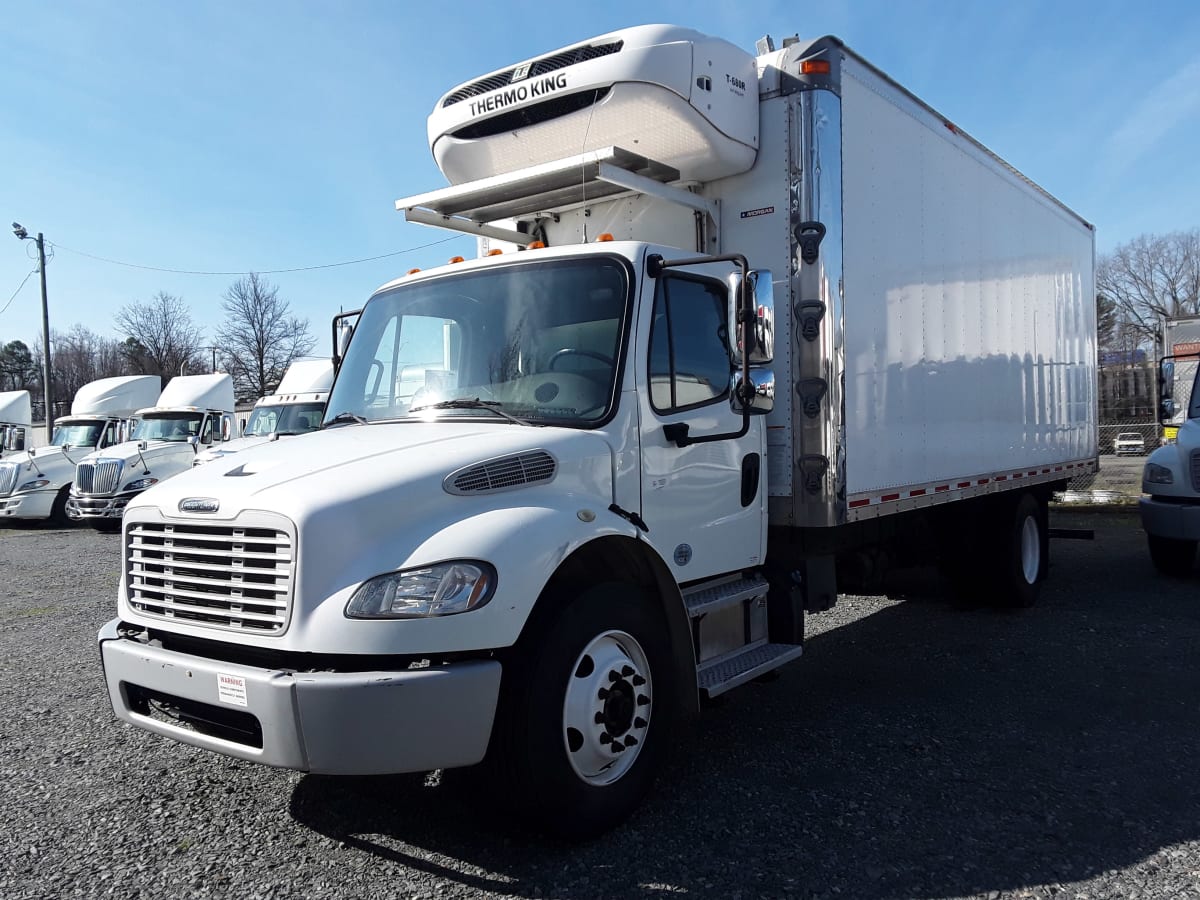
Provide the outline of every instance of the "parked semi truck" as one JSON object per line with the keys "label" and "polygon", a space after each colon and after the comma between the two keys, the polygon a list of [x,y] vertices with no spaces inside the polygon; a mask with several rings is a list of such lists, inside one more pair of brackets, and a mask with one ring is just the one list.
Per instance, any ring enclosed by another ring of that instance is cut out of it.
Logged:
{"label": "parked semi truck", "polygon": [[291,436],[309,433],[320,427],[328,394],[334,378],[332,359],[304,359],[293,362],[284,375],[274,393],[263,397],[254,406],[241,437],[210,448],[196,455],[192,465],[198,466],[283,436]]}
{"label": "parked semi truck", "polygon": [[122,515],[128,503],[146,489],[190,468],[199,449],[221,444],[231,438],[234,406],[233,384],[229,374],[178,376],[170,380],[153,406],[137,410],[135,428],[127,441],[89,454],[79,461],[66,506],[67,517],[85,522],[100,530],[119,531]]}
{"label": "parked semi truck", "polygon": [[0,392],[0,457],[24,451],[31,437],[32,424],[30,393],[25,390],[12,391]]}
{"label": "parked semi truck", "polygon": [[1144,467],[1139,509],[1153,564],[1160,572],[1173,576],[1187,576],[1194,571],[1197,545],[1200,540],[1200,317],[1167,320],[1164,330],[1166,355],[1160,361],[1159,383],[1160,415],[1166,441],[1149,456]]}
{"label": "parked semi truck", "polygon": [[1033,603],[1047,569],[1047,498],[1071,477],[1097,470],[1093,227],[836,39],[761,44],[757,58],[724,41],[670,25],[620,30],[480,77],[445,93],[429,117],[430,146],[452,185],[396,202],[408,219],[477,235],[480,257],[408,274],[383,286],[365,303],[336,375],[321,431],[301,440],[277,441],[198,468],[130,500],[117,616],[98,636],[115,714],[140,728],[231,756],[309,772],[362,775],[472,766],[512,810],[559,834],[588,835],[622,820],[647,790],[679,714],[801,656],[805,615],[835,603],[838,557],[940,558],[964,590],[1013,606]]}
{"label": "parked semi truck", "polygon": [[159,395],[161,381],[158,376],[120,376],[97,380],[81,387],[75,394],[70,415],[56,419],[51,445],[6,458],[0,465],[0,518],[29,519],[48,519],[64,525],[67,520],[66,507],[78,462],[93,451],[105,449],[126,440],[131,416],[139,409],[153,404]]}

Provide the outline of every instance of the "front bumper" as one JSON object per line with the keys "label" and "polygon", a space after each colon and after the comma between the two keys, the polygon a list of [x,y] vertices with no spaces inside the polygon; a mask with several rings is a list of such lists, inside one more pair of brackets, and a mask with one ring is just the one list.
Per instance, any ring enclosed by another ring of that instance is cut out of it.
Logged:
{"label": "front bumper", "polygon": [[47,491],[31,491],[22,493],[17,493],[4,497],[0,497],[0,518],[21,518],[42,519],[50,517],[56,493]]}
{"label": "front bumper", "polygon": [[[121,636],[115,619],[99,633],[100,650],[109,697],[117,717],[139,728],[230,756],[284,768],[324,774],[365,775],[426,771],[471,765],[482,760],[487,748],[499,692],[501,664],[494,660],[477,660],[396,672],[294,672],[233,664],[155,647]],[[178,720],[153,712],[164,707],[186,713]],[[185,720],[217,723],[217,728],[190,725]]]}
{"label": "front bumper", "polygon": [[1139,509],[1144,530],[1148,533],[1157,537],[1179,540],[1200,540],[1200,502],[1170,502],[1151,496],[1143,496],[1139,502]]}
{"label": "front bumper", "polygon": [[125,508],[131,500],[137,496],[142,491],[132,491],[113,496],[92,496],[71,494],[66,504],[66,513],[69,518],[75,520],[98,519],[114,518],[118,520],[122,518]]}

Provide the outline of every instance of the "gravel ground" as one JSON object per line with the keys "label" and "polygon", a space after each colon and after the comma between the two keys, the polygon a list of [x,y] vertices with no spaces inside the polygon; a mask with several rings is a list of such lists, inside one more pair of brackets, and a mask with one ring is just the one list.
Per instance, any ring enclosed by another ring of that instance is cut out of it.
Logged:
{"label": "gravel ground", "polygon": [[103,692],[94,634],[114,610],[118,538],[82,530],[0,529],[0,701],[8,712],[0,727],[0,897],[29,897],[626,897],[672,895],[703,897],[1200,897],[1200,569],[1190,581],[1168,581],[1153,573],[1135,515],[1070,513],[1059,525],[1096,528],[1096,542],[1054,541],[1055,564],[1039,607],[1015,614],[953,608],[930,573],[915,573],[894,584],[889,597],[844,597],[834,611],[812,618],[806,656],[774,681],[735,691],[684,733],[650,800],[626,826],[590,844],[571,848],[516,832],[501,812],[481,813],[451,773],[438,785],[417,778],[331,779],[272,770],[186,748],[116,723]]}

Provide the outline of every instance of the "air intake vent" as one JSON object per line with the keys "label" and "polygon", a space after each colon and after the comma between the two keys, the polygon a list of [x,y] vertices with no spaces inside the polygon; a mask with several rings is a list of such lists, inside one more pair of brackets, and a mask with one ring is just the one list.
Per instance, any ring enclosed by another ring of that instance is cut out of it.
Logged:
{"label": "air intake vent", "polygon": [[[543,75],[576,64],[620,52],[624,41],[616,41],[611,43],[578,47],[548,56],[528,64],[528,71],[518,81]],[[442,103],[443,108],[484,93],[504,87],[512,83],[517,66],[464,86],[446,97]]]}
{"label": "air intake vent", "polygon": [[454,472],[447,476],[443,483],[445,490],[450,494],[467,495],[505,491],[527,485],[548,483],[554,478],[556,471],[556,461],[546,450],[536,450],[520,454],[489,460]]}

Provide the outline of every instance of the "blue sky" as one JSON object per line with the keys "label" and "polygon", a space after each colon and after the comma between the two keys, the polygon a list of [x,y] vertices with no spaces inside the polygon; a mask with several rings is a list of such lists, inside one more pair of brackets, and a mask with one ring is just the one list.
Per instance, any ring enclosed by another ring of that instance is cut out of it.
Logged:
{"label": "blue sky", "polygon": [[[1195,228],[1200,217],[1200,2],[1173,2],[902,2],[608,2],[592,4],[342,2],[82,2],[6,5],[0,36],[5,71],[0,96],[0,222],[17,221],[59,246],[47,268],[52,329],[65,331],[76,322],[115,338],[114,316],[122,305],[165,291],[181,296],[209,335],[221,319],[220,296],[236,276],[176,275],[102,262],[94,256],[143,266],[211,272],[263,272],[373,257],[444,240],[448,233],[405,223],[392,201],[446,184],[428,153],[424,120],[443,91],[491,70],[618,27],[649,22],[677,23],[723,37],[751,51],[759,36],[834,34],[1099,227],[1096,246],[1101,254],[1141,234]],[[430,266],[475,249],[469,238],[362,264],[269,275],[326,351],[331,314],[360,305],[375,287],[413,266]],[[0,315],[0,343],[40,335],[40,296],[34,275]],[[0,308],[32,269],[32,242],[20,242],[0,230]]]}

